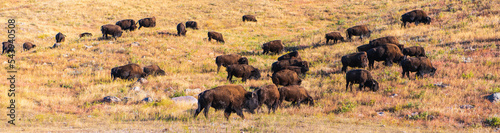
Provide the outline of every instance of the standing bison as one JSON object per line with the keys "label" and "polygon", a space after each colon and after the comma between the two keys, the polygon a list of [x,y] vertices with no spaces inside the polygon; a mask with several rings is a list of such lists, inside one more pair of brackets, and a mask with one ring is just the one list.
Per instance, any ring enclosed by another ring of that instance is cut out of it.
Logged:
{"label": "standing bison", "polygon": [[23,49],[24,51],[28,51],[33,48],[37,46],[30,42],[25,42],[23,45]]}
{"label": "standing bison", "polygon": [[272,109],[274,113],[279,104],[280,94],[278,89],[276,85],[270,84],[272,85],[267,85],[263,86],[256,90],[254,92],[257,94],[259,103],[259,107],[257,109],[257,113],[260,110],[262,105],[265,104],[266,104],[269,111],[267,112],[270,113]]}
{"label": "standing bison", "polygon": [[228,81],[232,82],[232,78],[233,76],[242,78],[242,82],[246,82],[247,79],[259,79],[261,76],[259,69],[256,68],[252,66],[245,64],[235,64],[227,66],[226,70],[228,74],[227,79]]}
{"label": "standing bison", "polygon": [[195,119],[201,111],[204,110],[204,114],[206,118],[208,118],[208,114],[210,107],[217,109],[215,110],[220,110],[224,109],[224,115],[227,120],[229,120],[229,116],[234,112],[243,119],[245,119],[243,112],[243,109],[248,109],[252,114],[258,106],[258,97],[256,93],[252,92],[248,92],[240,85],[222,85],[224,86],[219,86],[209,90],[204,91],[198,95],[198,107],[193,115]]}
{"label": "standing bison", "polygon": [[217,41],[218,42],[225,43],[224,38],[223,40],[223,35],[220,33],[211,31],[209,32],[208,33],[208,41],[212,41],[210,40],[213,39]]}
{"label": "standing bison", "polygon": [[411,57],[402,61],[401,64],[402,70],[403,68],[402,76],[404,79],[405,73],[409,79],[410,78],[409,76],[410,72],[417,72],[416,75],[416,76],[421,77],[423,77],[424,74],[430,74],[432,77],[435,73],[436,69],[435,66],[434,68],[430,60],[426,57]]}
{"label": "standing bison", "polygon": [[352,40],[352,36],[360,36],[361,41],[364,38],[362,37],[367,37],[369,38],[372,32],[372,31],[368,29],[367,25],[358,25],[347,29],[346,32],[347,32],[346,37],[350,40]]}
{"label": "standing bison", "polygon": [[301,60],[299,55],[298,51],[295,51],[288,53],[279,57],[278,60],[279,61],[284,60],[297,59]]}
{"label": "standing bison", "polygon": [[369,71],[361,69],[354,69],[356,70],[351,70],[346,73],[346,91],[348,91],[348,88],[349,86],[352,92],[352,85],[355,84],[359,84],[359,88],[357,89],[361,90],[365,87],[369,87],[370,89],[371,90],[375,92],[379,89],[379,85],[377,81],[374,79]]}
{"label": "standing bison", "polygon": [[114,81],[117,77],[123,79],[132,80],[135,78],[144,78],[148,76],[147,74],[143,72],[143,69],[137,64],[132,63],[122,66],[116,67],[111,69],[111,77],[112,77]]}
{"label": "standing bison", "polygon": [[302,81],[298,76],[299,75],[295,72],[288,69],[283,69],[283,70],[273,73],[272,78],[273,83],[277,86],[280,85],[286,86],[291,85],[300,85]]}
{"label": "standing bison", "polygon": [[197,30],[199,29],[198,26],[197,22],[195,21],[187,21],[185,24],[186,28],[191,28]]}
{"label": "standing bison", "polygon": [[248,59],[245,57],[241,57],[240,55],[234,54],[230,54],[226,55],[221,55],[216,57],[216,61],[215,61],[217,65],[217,73],[219,72],[220,68],[221,65],[227,68],[227,66],[235,64],[244,64],[248,65]]}
{"label": "standing bison", "polygon": [[385,61],[385,63],[383,63],[387,66],[392,66],[392,63],[399,63],[404,57],[404,56],[400,50],[396,45],[392,44],[388,44],[388,45],[379,46],[371,49],[366,52],[369,62],[369,68],[372,69],[374,65],[374,61]]}
{"label": "standing bison", "polygon": [[417,24],[417,27],[419,23],[429,24],[431,23],[431,19],[424,11],[420,10],[415,10],[408,12],[404,14],[401,16],[401,20],[402,22],[401,27],[405,27],[406,29],[406,24],[407,22],[410,23],[414,22],[416,26]]}
{"label": "standing bison", "polygon": [[129,31],[134,31],[137,27],[136,22],[132,19],[126,19],[124,20],[123,20],[116,22],[116,25],[120,26],[122,30]]}
{"label": "standing bison", "polygon": [[347,67],[357,67],[364,68],[368,66],[368,58],[366,52],[360,52],[358,53],[354,53],[342,56],[341,60],[343,67],[342,66],[342,71],[345,72],[347,71]]}
{"label": "standing bison", "polygon": [[280,54],[283,50],[284,47],[281,40],[274,40],[263,44],[262,46],[263,52],[263,54],[266,54],[270,52],[277,54]]}
{"label": "standing bison", "polygon": [[341,36],[340,32],[332,32],[325,34],[326,42],[327,45],[329,42],[329,40],[333,40],[335,45],[336,42],[337,43],[338,40],[343,41],[345,41],[343,37]]}
{"label": "standing bison", "polygon": [[60,43],[65,41],[65,39],[66,35],[65,35],[60,32],[57,34],[56,33],[55,40],[56,38],[56,43]]}
{"label": "standing bison", "polygon": [[426,57],[424,48],[420,46],[411,46],[413,47],[404,48],[402,53],[405,55],[411,56],[422,57]]}
{"label": "standing bison", "polygon": [[177,26],[177,35],[179,36],[183,35],[181,36],[185,36],[187,31],[186,32],[186,28],[184,24],[183,23],[179,23]]}
{"label": "standing bison", "polygon": [[14,47],[13,43],[9,42],[2,42],[2,50],[3,48],[2,52],[2,56],[4,53],[8,53],[15,52],[15,45]]}
{"label": "standing bison", "polygon": [[254,17],[256,16],[250,15],[244,15],[242,18],[243,22],[248,21],[257,22],[256,18]]}
{"label": "standing bison", "polygon": [[314,106],[314,101],[312,97],[310,96],[305,88],[298,85],[289,85],[291,86],[287,86],[279,88],[278,89],[280,93],[280,104],[281,104],[283,100],[290,101],[292,102],[292,105],[300,107],[301,102],[302,103],[309,104],[310,106]]}
{"label": "standing bison", "polygon": [[161,68],[157,65],[149,65],[151,66],[147,66],[143,68],[144,73],[146,73],[146,74],[155,76],[158,75],[165,75],[165,71],[161,70]]}
{"label": "standing bison", "polygon": [[101,26],[101,31],[103,35],[104,40],[105,39],[108,39],[108,34],[111,35],[116,41],[116,37],[121,37],[123,32],[120,26],[111,24],[109,24]]}
{"label": "standing bison", "polygon": [[142,27],[155,27],[156,25],[156,18],[154,17],[150,18],[145,18],[141,19],[138,21],[139,25],[138,29],[140,29]]}

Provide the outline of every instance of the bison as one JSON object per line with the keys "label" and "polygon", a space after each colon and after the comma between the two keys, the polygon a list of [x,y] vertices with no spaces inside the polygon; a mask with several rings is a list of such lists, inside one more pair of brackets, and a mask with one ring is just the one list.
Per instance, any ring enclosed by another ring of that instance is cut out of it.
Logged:
{"label": "bison", "polygon": [[374,79],[369,71],[362,69],[354,69],[356,70],[351,70],[346,73],[346,91],[348,91],[348,87],[350,87],[352,92],[352,85],[355,84],[359,84],[359,90],[363,90],[364,87],[368,87],[371,90],[375,92],[378,91],[379,87],[379,86],[378,82]]}
{"label": "bison", "polygon": [[113,79],[114,81],[118,76],[118,78],[132,80],[135,78],[144,78],[148,76],[147,73],[144,73],[140,66],[137,64],[136,64],[133,63],[122,66],[116,67],[111,69],[111,76]]}
{"label": "bison", "polygon": [[223,40],[223,35],[220,33],[211,31],[209,32],[208,33],[208,41],[212,41],[210,40],[213,39],[217,41],[218,42],[225,43],[224,38]]}
{"label": "bison", "polygon": [[374,61],[385,61],[384,65],[385,64],[387,66],[392,66],[392,63],[398,63],[402,60],[404,56],[400,50],[396,45],[392,44],[388,44],[388,45],[379,46],[371,49],[366,52],[369,62],[369,66],[370,70],[374,65]]}
{"label": "bison", "polygon": [[2,56],[4,53],[8,53],[15,52],[15,47],[12,42],[8,42],[10,41],[6,42],[2,42],[2,46],[3,50],[2,51]]}
{"label": "bison", "polygon": [[408,12],[404,14],[401,16],[401,20],[402,22],[401,27],[405,27],[406,29],[406,24],[407,22],[410,23],[414,22],[416,26],[417,24],[417,27],[419,23],[429,24],[431,23],[431,19],[424,11],[420,10],[415,10]]}
{"label": "bison", "polygon": [[278,60],[279,61],[284,60],[297,59],[301,60],[299,55],[298,51],[295,51],[288,53],[279,57]]}
{"label": "bison", "polygon": [[432,76],[434,75],[436,70],[437,70],[432,64],[430,60],[426,57],[412,57],[405,59],[401,62],[401,66],[403,70],[402,75],[403,79],[405,75],[406,74],[408,78],[410,78],[409,76],[410,72],[417,72],[416,75],[416,76],[421,77],[423,77],[424,74],[429,74]]}
{"label": "bison", "polygon": [[244,15],[242,18],[243,22],[248,21],[257,22],[256,18],[254,17],[256,16],[250,15]]}
{"label": "bison", "polygon": [[79,35],[80,38],[85,37],[91,37],[92,35],[92,33],[86,32],[82,33]]}
{"label": "bison", "polygon": [[30,42],[25,42],[23,45],[23,49],[24,51],[28,51],[33,48],[37,46]]}
{"label": "bison", "polygon": [[242,78],[242,82],[246,82],[247,79],[259,79],[261,76],[259,69],[256,68],[252,66],[245,64],[235,64],[227,66],[226,70],[228,74],[227,79],[228,81],[232,82],[232,78],[233,76]]}
{"label": "bison", "polygon": [[260,110],[262,105],[265,104],[266,104],[268,109],[269,109],[268,113],[270,113],[272,109],[274,113],[279,104],[280,93],[279,92],[277,86],[276,86],[274,84],[268,85],[263,86],[253,91],[257,94],[259,103],[259,107],[257,109],[257,113]]}
{"label": "bison", "polygon": [[309,104],[310,106],[314,106],[314,101],[312,97],[310,96],[305,88],[298,85],[289,85],[291,86],[286,86],[279,88],[278,89],[280,93],[280,104],[281,104],[283,100],[290,101],[292,102],[292,105],[300,107],[301,102],[302,103]]}
{"label": "bison", "polygon": [[130,31],[134,31],[137,27],[136,22],[132,19],[124,19],[126,20],[121,20],[117,22],[116,21],[116,25],[120,26],[122,30],[127,31],[127,30]]}
{"label": "bison", "polygon": [[116,37],[121,37],[123,32],[120,26],[111,24],[109,24],[101,26],[101,31],[103,35],[104,40],[105,39],[108,39],[108,34],[111,35],[116,41]]}
{"label": "bison", "polygon": [[399,44],[398,38],[397,40],[397,37],[393,36],[385,36],[387,37],[383,37],[375,39],[370,41],[369,43],[372,47],[372,48],[383,45],[387,43],[397,44],[396,45],[401,49],[399,50],[403,50],[404,46],[405,45]]}
{"label": "bison", "polygon": [[284,47],[281,41],[282,40],[275,40],[265,43],[262,45],[263,53],[264,54],[271,52],[276,54],[280,54],[282,52]]}
{"label": "bison", "polygon": [[272,78],[273,83],[277,86],[280,85],[286,86],[291,85],[300,85],[302,81],[298,76],[299,75],[295,72],[291,70],[287,69],[283,69],[283,70],[273,73],[271,78]]}
{"label": "bison", "polygon": [[151,66],[147,66],[143,68],[144,73],[145,73],[149,75],[165,75],[165,71],[161,70],[161,68],[157,65],[149,65]]}
{"label": "bison", "polygon": [[183,35],[181,36],[185,36],[187,31],[186,32],[186,28],[184,24],[183,23],[179,23],[177,26],[177,35],[179,36]]}
{"label": "bison", "polygon": [[348,66],[351,67],[357,67],[364,68],[368,66],[368,60],[367,53],[365,52],[357,52],[359,53],[354,53],[342,56],[341,61],[343,66],[342,69],[343,72],[346,72]]}
{"label": "bison", "polygon": [[208,118],[208,114],[210,107],[217,109],[215,110],[220,110],[224,109],[224,115],[227,120],[229,120],[229,116],[234,112],[243,119],[245,119],[243,112],[243,108],[249,110],[249,112],[254,113],[254,111],[258,106],[258,97],[256,93],[252,92],[248,92],[240,85],[224,85],[220,86],[201,92],[198,96],[198,107],[193,115],[195,119],[201,111],[204,110],[204,114],[206,118]]}
{"label": "bison", "polygon": [[405,55],[411,56],[422,57],[428,57],[425,55],[425,51],[423,47],[419,46],[411,46],[413,47],[404,48],[402,52]]}
{"label": "bison", "polygon": [[352,36],[360,36],[361,41],[364,38],[362,37],[367,37],[369,38],[372,32],[372,31],[368,29],[367,25],[358,25],[347,29],[346,32],[347,32],[346,37],[350,40],[352,40]]}
{"label": "bison", "polygon": [[333,40],[335,45],[336,42],[337,43],[338,40],[343,41],[345,41],[343,37],[341,36],[340,32],[332,32],[325,34],[326,42],[327,45],[329,41],[329,40]]}
{"label": "bison", "polygon": [[289,60],[284,60],[278,61],[273,63],[271,68],[272,72],[277,72],[281,70],[286,69],[287,66],[297,66],[301,67],[305,70],[308,71],[309,69],[309,63],[306,61],[302,61],[299,59],[291,59]]}
{"label": "bison", "polygon": [[245,57],[241,57],[240,55],[234,54],[229,54],[227,55],[221,55],[216,57],[217,70],[217,74],[219,72],[220,68],[221,65],[225,67],[226,67],[230,65],[237,64],[247,64],[248,66],[248,59]]}
{"label": "bison", "polygon": [[305,67],[295,66],[287,66],[284,68],[295,72],[299,75],[301,75],[299,74],[305,75],[308,70],[309,69]]}
{"label": "bison", "polygon": [[199,29],[198,26],[197,22],[195,21],[187,21],[185,24],[186,28],[191,28],[197,30]]}
{"label": "bison", "polygon": [[65,35],[60,32],[57,34],[56,33],[55,40],[56,38],[56,43],[64,42],[65,40],[66,35]]}
{"label": "bison", "polygon": [[373,48],[380,46],[389,45],[387,44],[395,45],[402,51],[404,49],[404,45],[395,43],[387,43],[379,41],[376,41],[371,44],[365,44],[357,47],[357,49],[359,52],[363,52],[363,51],[365,52]]}
{"label": "bison", "polygon": [[156,25],[156,18],[154,17],[150,18],[145,18],[141,19],[136,23],[140,23],[139,24],[138,30],[139,29],[142,27],[155,27]]}

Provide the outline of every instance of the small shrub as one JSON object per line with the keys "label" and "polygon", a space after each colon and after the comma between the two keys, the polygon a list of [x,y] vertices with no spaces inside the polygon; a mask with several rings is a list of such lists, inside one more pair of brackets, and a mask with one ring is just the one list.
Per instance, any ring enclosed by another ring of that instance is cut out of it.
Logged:
{"label": "small shrub", "polygon": [[485,122],[487,124],[490,126],[495,127],[499,127],[500,125],[500,117],[490,117],[492,118],[487,118]]}
{"label": "small shrub", "polygon": [[352,102],[348,100],[345,100],[345,101],[338,103],[342,105],[335,110],[333,111],[336,113],[343,113],[352,111],[357,105],[355,102]]}
{"label": "small shrub", "polygon": [[171,97],[171,98],[183,96],[187,96],[186,95],[184,91],[178,91],[174,92],[174,93]]}

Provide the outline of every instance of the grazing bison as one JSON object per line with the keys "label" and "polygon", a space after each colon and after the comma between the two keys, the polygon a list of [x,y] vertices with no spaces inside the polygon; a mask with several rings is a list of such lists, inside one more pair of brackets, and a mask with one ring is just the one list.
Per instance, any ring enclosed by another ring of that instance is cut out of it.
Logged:
{"label": "grazing bison", "polygon": [[246,82],[247,79],[254,79],[256,80],[260,78],[261,76],[259,69],[256,68],[252,66],[245,64],[234,64],[226,67],[226,70],[228,74],[227,79],[228,81],[232,82],[232,78],[233,76],[242,78],[242,82]]}
{"label": "grazing bison", "polygon": [[14,47],[13,43],[9,42],[2,42],[2,47],[3,51],[2,49],[2,54],[7,53],[15,52],[15,45]]}
{"label": "grazing bison", "polygon": [[183,23],[179,23],[177,26],[177,35],[179,36],[183,35],[181,36],[185,36],[187,31],[186,32],[186,28],[184,24]]}
{"label": "grazing bison", "polygon": [[24,51],[28,51],[33,48],[37,46],[30,42],[25,42],[23,45],[23,49]]}
{"label": "grazing bison", "polygon": [[392,66],[392,64],[393,62],[398,63],[404,58],[404,56],[400,50],[396,45],[392,44],[388,44],[388,45],[379,46],[371,49],[366,52],[368,57],[369,62],[369,66],[370,70],[374,65],[374,61],[385,61],[384,65],[385,64],[387,66]]}
{"label": "grazing bison", "polygon": [[348,66],[351,67],[357,67],[364,68],[368,66],[368,60],[367,53],[365,52],[361,52],[357,53],[354,53],[342,56],[341,61],[343,66],[342,69],[343,72],[346,72]]}
{"label": "grazing bison", "polygon": [[245,57],[241,57],[240,55],[234,54],[229,54],[227,55],[221,55],[216,57],[217,70],[217,74],[219,72],[220,68],[221,65],[225,67],[226,67],[230,65],[237,64],[247,64],[248,66],[248,59]]}
{"label": "grazing bison", "polygon": [[325,34],[326,42],[327,45],[329,41],[329,40],[333,40],[335,45],[336,42],[337,43],[338,40],[343,41],[345,41],[343,37],[341,36],[340,32],[332,32]]}
{"label": "grazing bison", "polygon": [[217,41],[218,42],[226,43],[225,42],[223,38],[223,35],[221,33],[210,31],[212,32],[208,32],[208,41],[212,41],[210,40],[213,39]]}
{"label": "grazing bison", "polygon": [[393,36],[385,36],[387,37],[383,37],[375,39],[370,41],[369,43],[372,47],[373,48],[377,47],[378,46],[385,45],[387,43],[391,43],[396,45],[401,49],[399,50],[403,50],[404,49],[404,45],[398,43],[400,42],[398,41],[397,37]]}
{"label": "grazing bison", "polygon": [[198,26],[197,22],[195,21],[187,21],[185,24],[186,28],[191,28],[197,30],[199,29]]}
{"label": "grazing bison", "polygon": [[161,68],[159,66],[155,65],[149,65],[151,66],[147,66],[143,68],[144,73],[148,74],[149,75],[165,75],[165,71],[161,70]]}
{"label": "grazing bison", "polygon": [[302,81],[298,76],[299,75],[295,72],[287,69],[283,69],[283,70],[273,73],[272,78],[273,83],[277,86],[280,85],[286,86],[291,85],[300,85]]}
{"label": "grazing bison", "polygon": [[405,75],[406,74],[408,78],[410,78],[409,76],[410,72],[417,72],[416,75],[416,76],[421,77],[423,77],[424,74],[429,74],[432,76],[433,76],[436,70],[435,66],[434,68],[430,60],[426,57],[411,57],[406,59],[405,59],[401,62],[401,66],[403,70],[402,75],[403,79]]}
{"label": "grazing bison", "polygon": [[362,41],[363,37],[368,37],[369,39],[371,32],[372,34],[372,31],[368,29],[367,25],[358,25],[347,29],[346,31],[347,33],[346,35],[349,40],[352,40],[352,36],[360,36],[360,38]]}
{"label": "grazing bison", "polygon": [[272,72],[277,72],[281,70],[286,69],[287,66],[297,66],[301,67],[305,70],[308,71],[309,69],[308,62],[306,61],[302,61],[299,59],[292,59],[288,60],[283,60],[275,62],[272,65],[272,69],[271,67]]}
{"label": "grazing bison", "polygon": [[234,112],[243,119],[245,119],[243,113],[243,109],[248,109],[252,114],[258,106],[258,97],[256,93],[252,92],[248,92],[240,85],[224,85],[220,86],[201,92],[198,96],[198,107],[195,112],[194,117],[195,119],[199,113],[204,109],[204,114],[207,119],[208,117],[209,108],[212,107],[216,109],[216,110],[220,110],[224,109],[224,115],[228,121],[230,115]]}
{"label": "grazing bison", "polygon": [[405,55],[411,56],[422,57],[426,57],[424,48],[420,46],[411,46],[413,47],[404,48],[402,53]]}
{"label": "grazing bison", "polygon": [[155,27],[156,25],[156,18],[154,17],[150,18],[145,18],[141,19],[138,21],[139,25],[138,29],[140,29],[142,27]]}
{"label": "grazing bison", "polygon": [[279,92],[277,86],[276,86],[273,84],[270,85],[266,85],[259,88],[254,91],[257,95],[258,96],[259,106],[257,109],[257,111],[258,113],[261,108],[262,104],[266,104],[268,109],[269,109],[268,113],[270,113],[272,109],[274,113],[279,104],[280,93]]}
{"label": "grazing bison", "polygon": [[92,34],[88,32],[84,32],[85,33],[81,33],[79,36],[80,38],[85,37],[91,37],[92,35]]}
{"label": "grazing bison", "polygon": [[133,63],[122,66],[116,67],[111,69],[111,76],[113,79],[114,81],[118,76],[118,78],[132,80],[135,78],[144,78],[148,76],[147,73],[144,73],[140,66],[137,64],[136,64]]}
{"label": "grazing bison", "polygon": [[295,51],[288,53],[279,57],[278,60],[279,61],[283,60],[298,59],[300,60],[300,57],[298,51]]}
{"label": "grazing bison", "polygon": [[280,54],[282,52],[284,47],[281,41],[282,40],[274,40],[263,44],[262,47],[263,50],[263,54],[266,54],[270,52],[277,54]]}
{"label": "grazing bison", "polygon": [[358,52],[365,52],[373,48],[373,46],[369,44],[363,44],[365,45],[361,45],[357,47]]}
{"label": "grazing bison", "polygon": [[375,92],[379,89],[379,85],[377,81],[374,79],[369,71],[361,69],[354,69],[356,70],[351,70],[346,73],[346,91],[348,91],[348,87],[350,87],[352,92],[352,85],[355,84],[359,84],[359,90],[363,90],[364,87],[369,87],[370,89],[371,90]]}
{"label": "grazing bison", "polygon": [[402,51],[404,49],[404,45],[395,43],[387,43],[383,42],[383,43],[379,41],[376,41],[371,44],[366,44],[358,46],[357,49],[360,52],[366,51],[365,52],[373,48],[380,46],[389,45],[387,44],[395,45]]}
{"label": "grazing bison", "polygon": [[401,16],[401,20],[403,23],[402,22],[401,27],[405,27],[406,29],[406,24],[407,22],[410,23],[414,22],[416,26],[417,24],[417,27],[419,23],[429,24],[431,23],[431,19],[424,11],[420,10],[414,10],[409,12],[408,12],[404,14]]}
{"label": "grazing bison", "polygon": [[64,42],[65,40],[66,35],[65,35],[60,32],[57,34],[56,33],[55,40],[56,38],[56,43]]}
{"label": "grazing bison", "polygon": [[288,86],[282,87],[278,89],[280,93],[280,104],[281,104],[283,100],[290,101],[291,101],[294,106],[296,106],[300,107],[301,102],[302,103],[309,104],[310,106],[314,106],[314,101],[312,97],[310,96],[305,88],[298,85],[292,85]]}
{"label": "grazing bison", "polygon": [[116,22],[116,25],[120,26],[122,30],[127,31],[127,30],[130,31],[134,31],[137,27],[136,22],[132,19],[126,19],[124,20],[123,20]]}
{"label": "grazing bison", "polygon": [[242,18],[243,22],[248,21],[257,22],[256,18],[254,17],[256,16],[250,15],[244,15]]}
{"label": "grazing bison", "polygon": [[120,26],[111,24],[109,24],[101,26],[101,31],[103,35],[104,40],[105,39],[108,39],[108,34],[111,35],[116,41],[116,37],[121,37],[123,32]]}

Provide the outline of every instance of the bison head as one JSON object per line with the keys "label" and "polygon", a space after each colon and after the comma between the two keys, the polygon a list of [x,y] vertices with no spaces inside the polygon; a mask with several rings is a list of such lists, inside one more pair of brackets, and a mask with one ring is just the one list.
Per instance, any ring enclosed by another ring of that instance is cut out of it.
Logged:
{"label": "bison head", "polygon": [[248,65],[248,59],[245,57],[243,57],[238,60],[238,64],[244,64]]}
{"label": "bison head", "polygon": [[156,73],[156,75],[165,75],[165,71],[161,70],[158,70]]}
{"label": "bison head", "polygon": [[426,24],[430,24],[432,20],[430,17],[425,17],[422,21],[422,23]]}
{"label": "bison head", "polygon": [[430,74],[431,76],[435,76],[434,75],[437,69],[434,67],[432,67]]}
{"label": "bison head", "polygon": [[307,103],[311,106],[314,106],[314,102],[313,98],[309,96],[307,99]]}
{"label": "bison head", "polygon": [[367,80],[369,81],[365,82],[365,86],[369,87],[371,91],[372,90],[374,92],[378,91],[379,87],[379,85],[377,81],[372,79],[373,80]]}
{"label": "bison head", "polygon": [[365,54],[361,56],[358,57],[361,62],[361,67],[364,68],[368,66],[369,61],[368,60],[368,56],[367,58],[366,52],[364,52]]}
{"label": "bison head", "polygon": [[36,46],[37,45],[32,45],[32,48],[35,48]]}
{"label": "bison head", "polygon": [[259,69],[255,69],[251,71],[251,75],[250,76],[251,78],[256,80],[262,77],[261,76]]}
{"label": "bison head", "polygon": [[255,110],[259,106],[258,102],[258,98],[257,93],[253,92],[247,92],[245,95],[245,99],[244,108],[248,109],[251,114],[255,113],[254,109]]}
{"label": "bison head", "polygon": [[117,37],[121,37],[123,32],[124,31],[119,31],[115,33],[114,36]]}
{"label": "bison head", "polygon": [[301,66],[303,70],[301,70],[306,72],[309,71],[309,63],[306,61],[301,61],[300,67]]}

